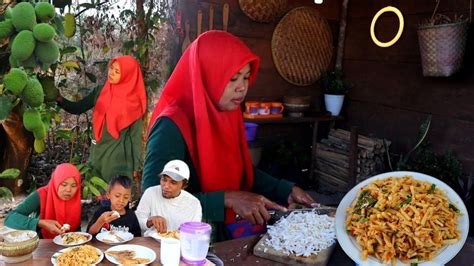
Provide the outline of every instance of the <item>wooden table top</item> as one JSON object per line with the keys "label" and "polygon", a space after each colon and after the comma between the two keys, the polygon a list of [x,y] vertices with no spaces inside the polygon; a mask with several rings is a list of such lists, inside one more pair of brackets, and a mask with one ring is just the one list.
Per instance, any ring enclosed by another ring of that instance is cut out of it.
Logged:
{"label": "wooden table top", "polygon": [[[260,238],[257,236],[248,237],[216,243],[212,246],[210,250],[215,253],[218,257],[222,259],[225,265],[259,265],[264,266],[269,265],[283,265],[283,264],[262,258],[253,255],[253,248]],[[41,239],[38,247],[33,254],[33,259],[21,263],[21,265],[51,265],[51,256],[59,250],[64,248],[53,243],[51,239]],[[446,265],[471,265],[474,260],[474,237],[469,237],[461,251]],[[160,243],[151,238],[145,237],[138,237],[127,243],[141,245],[148,247],[155,251],[157,258],[151,265],[160,265]],[[334,265],[341,266],[348,265],[353,266],[354,262],[346,255],[338,244],[329,261],[328,265]],[[90,244],[104,251],[111,247],[111,246],[93,239]],[[105,257],[99,265],[113,265]],[[20,265],[18,264],[10,264],[13,265]]]}

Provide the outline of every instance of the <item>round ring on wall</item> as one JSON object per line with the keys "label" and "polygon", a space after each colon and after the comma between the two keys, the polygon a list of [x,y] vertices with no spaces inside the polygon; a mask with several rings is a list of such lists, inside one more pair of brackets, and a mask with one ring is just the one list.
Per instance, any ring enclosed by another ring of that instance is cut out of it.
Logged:
{"label": "round ring on wall", "polygon": [[[396,8],[391,6],[386,6],[388,7],[383,8],[377,12],[375,16],[373,18],[371,23],[370,30],[371,37],[374,43],[380,47],[389,47],[396,43],[401,36],[404,26],[404,19],[402,14],[400,10]],[[398,31],[396,35],[393,39],[388,42],[380,42],[376,37],[374,31],[375,25],[377,21],[377,20],[384,12],[393,12],[398,16],[399,20],[399,27]]]}

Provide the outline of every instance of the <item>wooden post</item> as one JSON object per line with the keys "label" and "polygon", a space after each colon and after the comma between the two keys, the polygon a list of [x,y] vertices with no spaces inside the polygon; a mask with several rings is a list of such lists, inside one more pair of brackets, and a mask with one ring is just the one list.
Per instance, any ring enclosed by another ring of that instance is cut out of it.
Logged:
{"label": "wooden post", "polygon": [[313,132],[312,145],[312,149],[311,164],[309,178],[310,182],[314,182],[315,163],[317,152],[317,141],[318,123],[320,122],[316,121],[313,124]]}
{"label": "wooden post", "polygon": [[342,70],[342,62],[344,54],[344,49],[345,37],[347,14],[348,4],[349,0],[343,0],[341,9],[341,13],[339,29],[338,44],[337,48],[336,61],[335,68],[339,70]]}
{"label": "wooden post", "polygon": [[358,142],[358,131],[357,127],[353,126],[352,128],[351,126],[350,142],[349,153],[349,188],[350,189],[356,185],[357,180],[357,170]]}

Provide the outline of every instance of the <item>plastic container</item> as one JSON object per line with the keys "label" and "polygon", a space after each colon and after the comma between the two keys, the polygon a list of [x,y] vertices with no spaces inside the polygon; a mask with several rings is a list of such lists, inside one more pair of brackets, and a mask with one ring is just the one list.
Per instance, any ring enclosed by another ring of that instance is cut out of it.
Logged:
{"label": "plastic container", "polygon": [[208,252],[210,242],[211,228],[210,224],[199,222],[188,222],[181,224],[179,229],[180,233],[181,251],[181,259],[184,263],[194,265],[204,265],[206,262],[206,256]]}
{"label": "plastic container", "polygon": [[245,122],[244,124],[245,126],[245,130],[247,141],[251,141],[255,140],[258,124],[254,123]]}

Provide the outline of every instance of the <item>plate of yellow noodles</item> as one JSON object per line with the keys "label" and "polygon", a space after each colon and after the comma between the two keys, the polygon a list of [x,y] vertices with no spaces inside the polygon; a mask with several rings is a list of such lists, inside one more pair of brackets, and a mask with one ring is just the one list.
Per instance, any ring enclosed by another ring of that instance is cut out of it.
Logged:
{"label": "plate of yellow noodles", "polygon": [[336,213],[336,234],[338,241],[345,252],[352,260],[361,265],[443,265],[450,261],[462,248],[466,240],[469,229],[469,219],[466,208],[463,202],[453,189],[439,179],[423,174],[415,172],[389,172],[372,177],[358,184],[345,195],[338,207]]}

